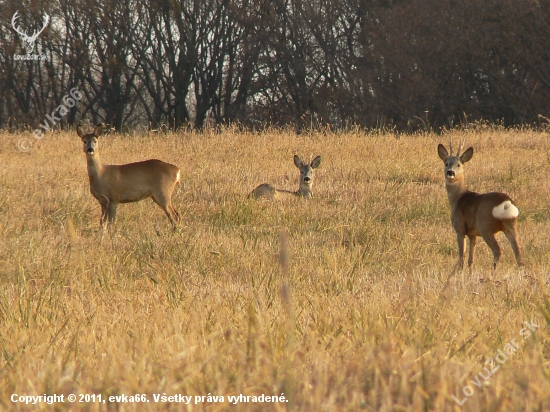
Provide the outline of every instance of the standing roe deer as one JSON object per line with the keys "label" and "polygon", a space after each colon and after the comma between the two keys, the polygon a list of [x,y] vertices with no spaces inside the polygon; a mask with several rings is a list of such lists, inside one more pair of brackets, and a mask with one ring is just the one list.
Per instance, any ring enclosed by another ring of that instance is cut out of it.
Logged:
{"label": "standing roe deer", "polygon": [[100,222],[102,226],[107,220],[110,225],[114,225],[118,203],[136,202],[150,197],[164,210],[175,229],[179,216],[171,202],[172,194],[176,185],[180,180],[180,170],[177,166],[154,159],[121,165],[105,165],[101,163],[98,147],[98,139],[103,130],[100,123],[92,133],[84,134],[78,125],[77,133],[84,143],[84,150],[86,154],[88,175],[89,175],[91,193],[100,203],[102,211]]}
{"label": "standing roe deer", "polygon": [[442,144],[438,144],[438,155],[443,161],[447,193],[451,209],[451,220],[453,227],[456,232],[458,241],[458,259],[452,273],[457,269],[462,270],[464,260],[465,236],[468,236],[470,248],[469,253],[468,266],[471,273],[477,236],[481,236],[492,250],[494,258],[493,265],[494,271],[501,254],[501,250],[495,236],[500,230],[504,232],[512,248],[519,266],[523,265],[522,257],[517,238],[516,225],[519,211],[507,194],[495,192],[480,194],[468,190],[464,182],[463,164],[467,162],[472,158],[474,151],[472,147],[469,148],[460,155],[463,144],[459,147],[456,155],[452,156],[452,143],[451,141],[450,154]]}
{"label": "standing roe deer", "polygon": [[260,185],[253,190],[248,197],[251,198],[260,198],[273,199],[277,198],[279,193],[283,193],[292,194],[299,197],[303,197],[308,200],[312,198],[312,187],[314,174],[314,170],[320,165],[321,160],[321,156],[318,156],[312,160],[310,164],[304,163],[299,156],[294,155],[294,164],[300,171],[300,176],[299,189],[296,191],[290,191],[276,188],[266,183]]}

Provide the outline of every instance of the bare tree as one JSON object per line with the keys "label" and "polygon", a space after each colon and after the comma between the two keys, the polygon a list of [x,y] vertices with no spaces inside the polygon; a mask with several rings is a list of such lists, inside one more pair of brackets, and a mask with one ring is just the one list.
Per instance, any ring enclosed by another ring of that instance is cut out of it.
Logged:
{"label": "bare tree", "polygon": [[[155,128],[163,124],[175,130],[187,124],[201,129],[208,121],[217,124],[239,123],[254,127],[258,124],[294,124],[299,128],[321,125],[343,127],[351,123],[373,128],[389,124],[401,130],[427,129],[451,126],[464,117],[503,122],[508,125],[538,122],[539,114],[546,116],[550,101],[550,0],[484,0],[259,0],[147,0],[122,3],[111,0],[59,0],[46,6],[38,3],[21,4],[8,0],[0,10],[0,96],[0,127],[8,122],[37,127],[46,114],[51,114],[66,93],[76,86],[86,97],[57,124],[74,124],[82,117],[111,124],[117,130],[143,123]],[[35,52],[48,56],[47,60],[16,60],[13,55],[25,52],[21,37],[10,23],[16,15],[17,31],[40,32],[46,12],[52,22],[36,37]]]}

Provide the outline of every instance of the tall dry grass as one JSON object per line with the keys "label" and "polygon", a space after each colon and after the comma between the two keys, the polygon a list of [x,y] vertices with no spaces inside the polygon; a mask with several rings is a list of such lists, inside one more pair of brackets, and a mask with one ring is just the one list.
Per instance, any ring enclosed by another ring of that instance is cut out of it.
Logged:
{"label": "tall dry grass", "polygon": [[[162,210],[149,201],[119,206],[115,235],[99,231],[100,206],[90,193],[81,142],[72,131],[46,136],[27,154],[15,150],[17,139],[32,135],[0,134],[0,403],[5,410],[34,410],[38,407],[11,403],[11,395],[71,394],[147,395],[151,403],[39,405],[42,409],[77,410],[291,410],[295,411],[416,410],[542,410],[550,407],[549,337],[546,322],[550,308],[544,297],[548,274],[550,200],[548,134],[480,128],[450,133],[455,141],[463,139],[477,150],[466,169],[467,186],[476,191],[506,191],[520,207],[519,235],[528,267],[519,270],[504,236],[498,237],[504,252],[497,274],[490,280],[491,251],[480,241],[472,275],[466,271],[452,278],[446,291],[442,291],[458,254],[436,146],[450,135],[399,136],[358,132],[295,134],[282,132],[246,133],[235,131],[101,137],[100,153],[105,163],[124,163],[156,157],[181,167],[182,183],[173,201],[184,220],[175,234]],[[285,189],[297,189],[298,172],[291,159],[295,153],[306,159],[322,154],[311,203],[292,197],[273,202],[247,200],[247,193],[264,181]],[[520,347],[481,388],[471,384],[486,362],[513,337]],[[153,394],[224,395],[225,403],[173,404],[153,403]],[[227,403],[228,395],[282,395],[288,403]],[[523,321],[534,319],[541,326],[526,340],[519,339]],[[465,384],[475,391],[461,408],[451,397],[462,399]]]}

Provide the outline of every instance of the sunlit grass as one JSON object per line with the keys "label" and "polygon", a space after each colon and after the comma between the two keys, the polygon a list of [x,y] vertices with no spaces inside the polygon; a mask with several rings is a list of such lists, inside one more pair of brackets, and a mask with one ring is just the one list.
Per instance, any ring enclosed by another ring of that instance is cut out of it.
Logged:
{"label": "sunlit grass", "polygon": [[[489,129],[451,132],[453,139],[475,147],[475,155],[466,167],[466,182],[473,191],[506,191],[520,207],[519,235],[528,267],[519,270],[504,235],[498,237],[504,253],[495,276],[489,282],[492,253],[480,239],[472,275],[466,271],[445,282],[458,256],[436,143],[448,143],[449,135],[397,136],[357,132],[296,134],[285,132],[244,133],[236,131],[108,136],[100,138],[100,153],[104,163],[125,163],[154,157],[178,165],[182,171],[182,184],[172,199],[183,218],[175,234],[162,210],[149,200],[119,206],[114,236],[99,230],[100,206],[91,194],[80,140],[74,132],[46,135],[28,154],[16,151],[17,139],[33,135],[0,134],[0,375],[0,401],[4,409],[18,409],[10,400],[11,394],[148,394],[150,409],[188,410],[185,404],[153,404],[153,394],[225,395],[225,403],[193,403],[193,410],[454,410],[459,407],[451,397],[464,398],[463,389],[484,368],[486,360],[512,338],[518,338],[524,321],[536,319],[541,326],[483,387],[473,386],[474,391],[461,410],[527,410],[548,408],[550,394],[545,303],[540,282],[548,282],[550,171],[546,133]],[[246,195],[264,181],[282,189],[297,190],[299,176],[291,158],[296,153],[306,160],[323,155],[315,178],[312,202],[290,196],[274,202],[249,200]],[[227,395],[282,395],[290,402],[229,405]],[[281,235],[286,241],[289,265],[287,274],[281,267]],[[142,404],[119,404],[126,410],[142,410]],[[108,404],[95,405],[88,410],[107,410]],[[84,404],[72,404],[73,410],[90,408]]]}

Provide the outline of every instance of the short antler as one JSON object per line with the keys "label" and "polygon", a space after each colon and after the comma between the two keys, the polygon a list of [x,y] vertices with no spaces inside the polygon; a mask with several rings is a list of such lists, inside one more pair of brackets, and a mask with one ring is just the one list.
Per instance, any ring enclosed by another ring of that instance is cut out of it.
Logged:
{"label": "short antler", "polygon": [[[458,150],[456,154],[457,158],[458,157],[460,156],[460,152],[461,152],[464,146],[465,142],[465,140],[463,139],[460,144],[458,148]],[[452,152],[451,153],[452,155]]]}

